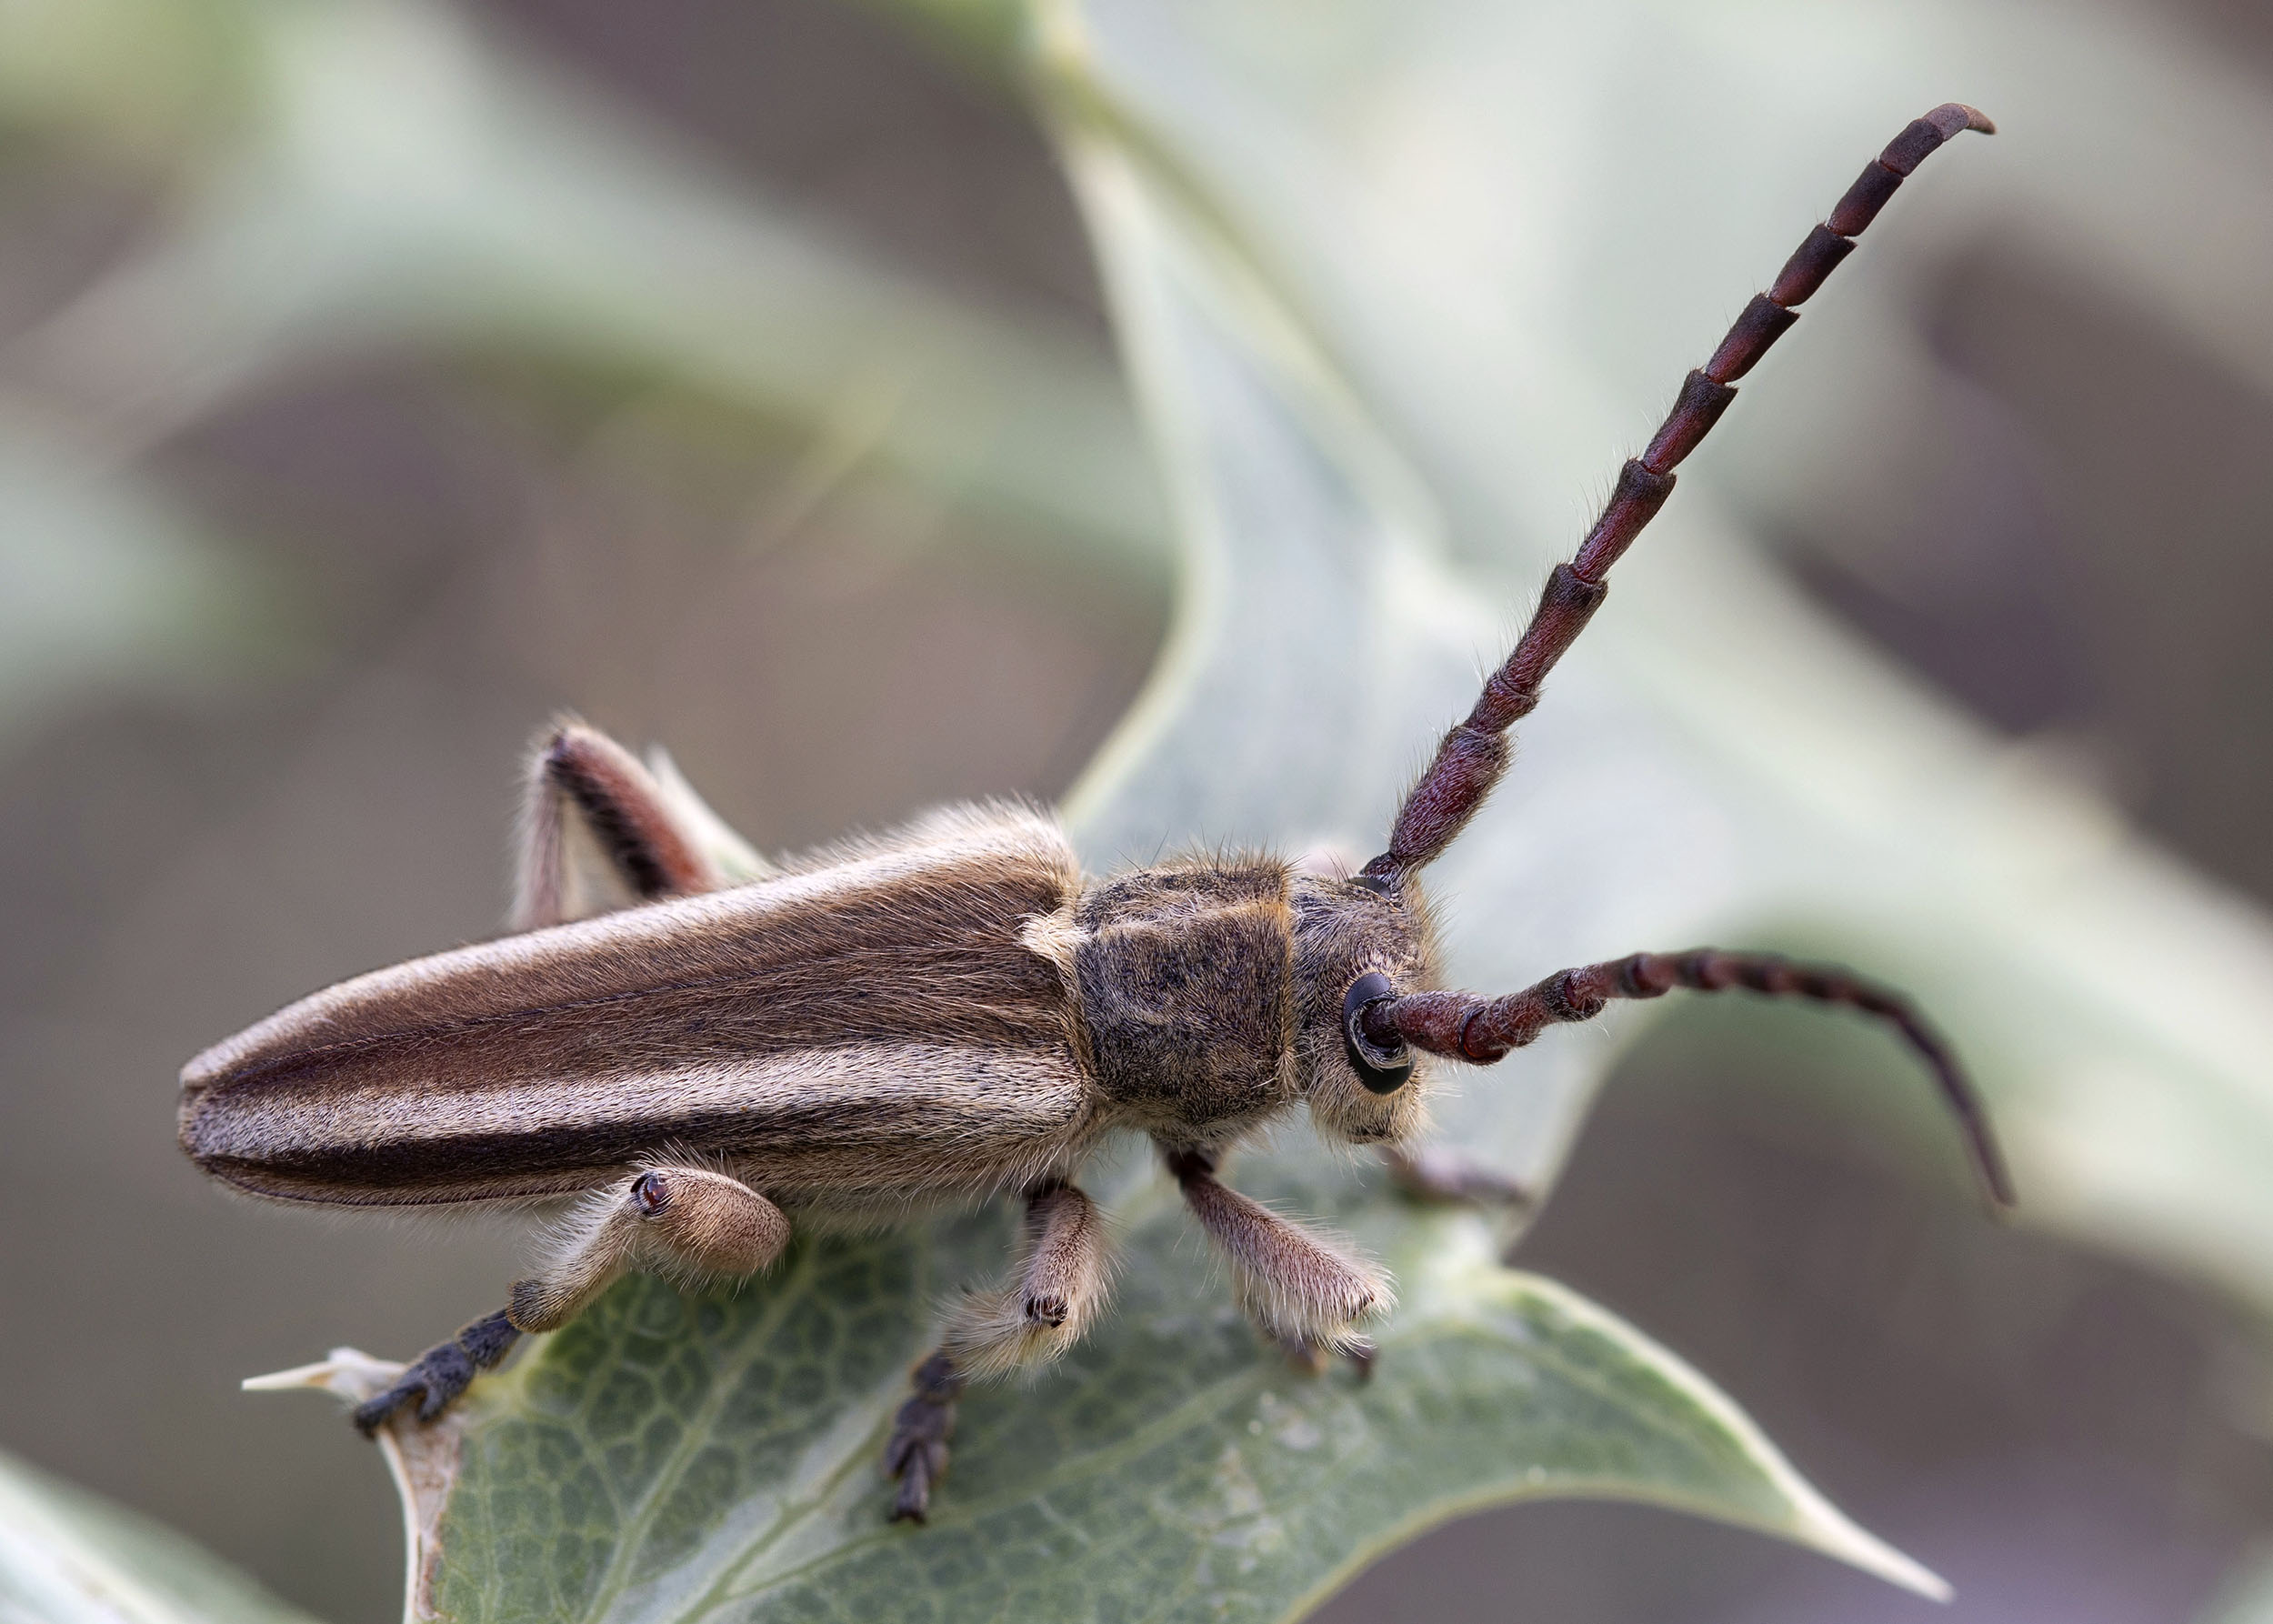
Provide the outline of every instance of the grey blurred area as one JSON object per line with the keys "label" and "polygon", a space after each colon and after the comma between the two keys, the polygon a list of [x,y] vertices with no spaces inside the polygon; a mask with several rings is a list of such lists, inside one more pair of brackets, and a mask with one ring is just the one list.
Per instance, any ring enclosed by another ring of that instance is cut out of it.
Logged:
{"label": "grey blurred area", "polygon": [[[150,448],[151,462],[282,586],[249,609],[278,634],[261,664],[72,702],[0,757],[0,1445],[159,1517],[340,1624],[396,1616],[399,1556],[393,1499],[370,1450],[321,1402],[238,1394],[236,1380],[346,1344],[405,1354],[488,1308],[514,1266],[512,1238],[476,1228],[315,1220],[225,1200],[185,1165],[171,1141],[171,1079],[191,1052],[326,980],[497,928],[518,751],[549,714],[570,707],[628,739],[665,741],[696,786],[762,847],[792,847],[957,796],[1060,793],[1142,680],[1167,613],[1160,595],[989,545],[975,516],[874,479],[812,488],[803,454],[718,406],[616,376],[531,376],[524,363],[475,357],[312,368]],[[1868,1046],[1798,1059],[1701,1011],[1665,1026],[1617,1072],[1555,1201],[1516,1258],[1600,1298],[1722,1382],[1837,1502],[1956,1582],[1958,1619],[2189,1619],[2273,1523],[2273,1430],[2261,1337],[2217,1303],[2126,1265],[1977,1222],[1818,1102]],[[2201,868],[2273,899],[2273,402],[2061,265],[1983,254],[1946,266],[1926,316],[1949,382],[1939,413],[1908,426],[1913,484],[1842,534],[1786,536],[1791,565],[1827,605],[2000,729],[2056,743]],[[864,12],[812,0],[491,0],[485,22],[609,90],[646,120],[868,250],[989,306],[1109,346],[1077,219],[1044,146],[1015,104]],[[1646,1509],[1554,1504],[1495,1512],[1448,1527],[1361,1576],[1322,1615],[1331,1619],[1874,1620],[1928,1617],[1920,1601],[1770,1541]],[[160,203],[115,170],[25,141],[0,162],[0,329],[26,332],[135,240]],[[2192,25],[2273,77],[2273,26],[2207,0]]]}

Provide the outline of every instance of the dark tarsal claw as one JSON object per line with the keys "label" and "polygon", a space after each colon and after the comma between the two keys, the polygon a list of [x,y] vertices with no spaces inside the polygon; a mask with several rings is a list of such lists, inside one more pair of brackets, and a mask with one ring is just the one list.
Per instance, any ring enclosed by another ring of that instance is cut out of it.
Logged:
{"label": "dark tarsal claw", "polygon": [[423,1398],[426,1389],[423,1378],[417,1374],[418,1367],[415,1367],[390,1388],[355,1407],[351,1415],[352,1424],[367,1439],[373,1439],[396,1410],[415,1399]]}
{"label": "dark tarsal claw", "polygon": [[926,1445],[908,1455],[900,1468],[899,1483],[889,1520],[908,1521],[920,1525],[926,1523],[931,1484],[944,1475],[946,1451],[943,1445]]}
{"label": "dark tarsal claw", "polygon": [[465,1352],[454,1341],[438,1346],[424,1355],[387,1390],[358,1406],[352,1414],[353,1424],[366,1437],[375,1437],[379,1429],[400,1410],[416,1404],[415,1416],[419,1424],[432,1423],[469,1386],[476,1372]]}
{"label": "dark tarsal claw", "polygon": [[433,1348],[418,1358],[390,1388],[355,1408],[352,1422],[367,1439],[372,1437],[399,1411],[416,1401],[416,1418],[421,1425],[433,1423],[464,1393],[477,1374],[500,1363],[522,1335],[501,1310],[465,1328],[454,1339]]}
{"label": "dark tarsal claw", "polygon": [[956,1418],[956,1400],[964,1387],[963,1378],[945,1354],[933,1354],[912,1373],[916,1392],[897,1411],[884,1458],[885,1473],[899,1479],[890,1519],[926,1522],[931,1488],[946,1476]]}

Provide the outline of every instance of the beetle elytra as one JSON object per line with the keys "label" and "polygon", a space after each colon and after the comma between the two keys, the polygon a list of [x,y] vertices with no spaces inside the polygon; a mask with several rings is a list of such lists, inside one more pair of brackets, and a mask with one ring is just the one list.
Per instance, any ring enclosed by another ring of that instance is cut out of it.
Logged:
{"label": "beetle elytra", "polygon": [[1676,467],[1905,177],[1943,141],[1989,121],[1953,103],[1913,123],[1884,150],[1697,370],[1570,562],[1555,568],[1526,631],[1400,805],[1386,850],[1355,873],[1315,873],[1275,857],[1194,858],[1090,878],[1051,816],[1012,802],[961,807],[772,867],[737,841],[660,758],[649,767],[581,723],[554,727],[533,757],[512,935],[365,975],[309,997],[192,1060],[182,1076],[180,1142],[203,1169],[257,1197],[346,1208],[565,1202],[549,1254],[501,1308],[429,1352],[355,1416],[364,1430],[429,1421],[523,1336],[563,1325],[627,1268],[716,1279],[766,1269],[807,1215],[906,1215],[936,1202],[1023,1198],[1025,1237],[1006,1282],[956,1307],[899,1413],[886,1451],[896,1517],[921,1519],[946,1463],[956,1400],[966,1382],[1048,1360],[1080,1338],[1106,1302],[1111,1259],[1100,1215],[1075,1180],[1106,1135],[1149,1135],[1262,1333],[1300,1357],[1371,1357],[1362,1328],[1390,1306],[1390,1285],[1375,1265],[1245,1198],[1217,1178],[1226,1157],[1299,1104],[1327,1138],[1382,1148],[1409,1188],[1448,1198],[1506,1195],[1506,1183],[1439,1154],[1408,1151],[1437,1058],[1488,1066],[1554,1023],[1588,1020],[1612,1000],[1735,987],[1850,1007],[1889,1022],[1932,1068],[1993,1202],[2013,1198],[1982,1109],[1946,1045],[1900,996],[1842,970],[1743,952],[1651,953],[1564,971],[1497,999],[1441,989],[1419,873],[1459,835],[1507,767],[1509,732],[1606,595],[1605,576],[1670,494]]}

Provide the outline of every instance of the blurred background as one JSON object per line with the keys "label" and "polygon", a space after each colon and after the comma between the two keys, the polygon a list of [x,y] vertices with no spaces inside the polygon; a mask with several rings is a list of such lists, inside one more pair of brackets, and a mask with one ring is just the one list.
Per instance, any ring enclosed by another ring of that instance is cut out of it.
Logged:
{"label": "blurred background", "polygon": [[[1063,793],[1145,680],[1171,609],[1166,506],[1140,466],[1080,214],[1017,94],[917,25],[827,0],[481,0],[462,9],[83,0],[0,20],[0,1445],[178,1527],[339,1624],[396,1615],[399,1524],[370,1449],[316,1404],[239,1395],[235,1381],[345,1343],[403,1355],[490,1306],[516,1256],[509,1235],[257,1211],[204,1185],[172,1144],[172,1078],[189,1053],[327,980],[496,929],[520,748],[563,707],[630,740],[663,740],[712,804],[766,848],[792,847],[963,795]],[[1519,1262],[1592,1294],[1702,1367],[1844,1509],[1954,1580],[1963,1619],[2242,1619],[2258,1543],[2273,1536],[2273,1375],[2255,1314],[2168,1269],[1978,1220],[1821,1086],[1847,1059],[1704,1007],[1660,1028],[1620,1063]],[[2158,289],[2020,220],[2011,233],[1938,234],[1901,304],[1929,366],[1850,457],[1815,436],[1803,500],[1776,487],[1775,417],[1733,418],[1726,494],[1809,594],[1852,631],[2245,899],[2273,900],[2273,388],[2254,348],[2226,353]],[[1660,1511],[1561,1503],[1495,1512],[1445,1528],[1362,1576],[1321,1615],[1331,1619],[1897,1620],[1927,1605],[1805,1552]],[[2219,107],[2273,100],[2273,8],[2175,0],[2148,11],[2077,11],[2078,31],[2148,29],[2176,64],[2215,64]],[[844,334],[930,357],[926,379],[833,364]],[[1681,270],[1675,244],[1611,279],[1633,297]],[[667,237],[682,275],[647,278],[637,250]],[[1757,282],[1791,245],[1779,226],[1749,247]],[[2264,310],[2273,263],[2226,267]],[[2220,206],[2164,175],[2178,222]],[[1662,396],[1694,358],[1648,354]],[[1607,483],[1622,445],[1573,476]]]}

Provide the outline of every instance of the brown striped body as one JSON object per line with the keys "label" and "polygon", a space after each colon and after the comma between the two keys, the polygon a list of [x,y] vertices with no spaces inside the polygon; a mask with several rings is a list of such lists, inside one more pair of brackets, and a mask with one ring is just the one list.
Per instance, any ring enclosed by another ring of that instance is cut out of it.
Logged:
{"label": "brown striped body", "polygon": [[501,938],[373,972],[304,999],[193,1060],[183,1075],[182,1144],[204,1169],[262,1197],[336,1205],[426,1205],[547,1198],[598,1188],[663,1155],[712,1159],[785,1204],[863,1208],[1020,1188],[1069,1175],[1105,1131],[1126,1126],[1189,1144],[1225,1145],[1300,1097],[1294,1033],[1297,889],[1307,882],[1276,861],[1167,866],[1084,887],[1076,859],[1055,822],[1026,811],[996,808],[946,813],[888,838],[833,848],[780,877]]}

